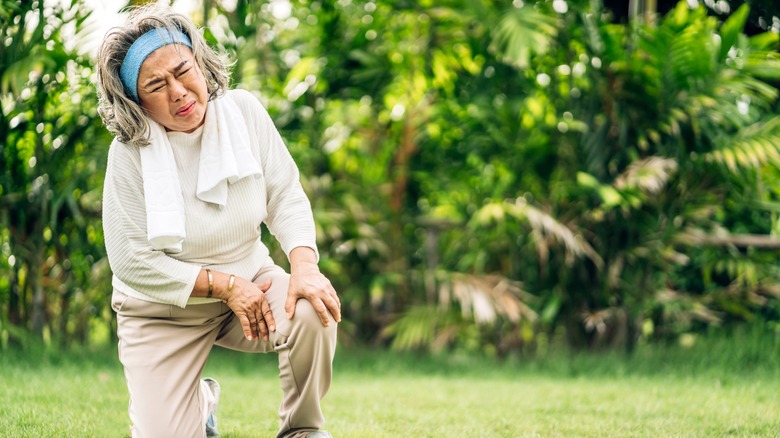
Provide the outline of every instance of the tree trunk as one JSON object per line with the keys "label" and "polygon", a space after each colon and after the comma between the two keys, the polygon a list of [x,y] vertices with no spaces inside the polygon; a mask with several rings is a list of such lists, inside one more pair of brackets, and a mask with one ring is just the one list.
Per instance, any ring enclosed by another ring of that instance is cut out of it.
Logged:
{"label": "tree trunk", "polygon": [[692,238],[685,242],[693,245],[722,246],[732,245],[736,247],[743,248],[780,249],[780,239],[768,235],[746,234],[732,234],[725,236],[718,236],[704,235]]}
{"label": "tree trunk", "polygon": [[20,325],[22,321],[20,296],[21,290],[18,281],[19,277],[18,272],[18,265],[15,265],[11,271],[12,275],[9,279],[9,286],[10,292],[9,297],[8,320],[11,325]]}
{"label": "tree trunk", "polygon": [[[389,174],[393,181],[392,186],[390,204],[392,215],[390,232],[392,237],[391,252],[391,270],[405,273],[409,272],[409,265],[408,254],[403,234],[404,222],[403,213],[406,200],[409,170],[409,162],[418,150],[418,144],[414,141],[415,131],[413,124],[413,114],[410,109],[404,124],[400,147],[396,151]],[[406,283],[399,285],[398,292],[393,304],[394,310],[400,309],[409,304],[410,296],[410,284]]]}
{"label": "tree trunk", "polygon": [[43,285],[43,258],[44,244],[35,244],[33,253],[28,266],[28,282],[32,292],[31,315],[30,313],[33,334],[37,336],[42,337],[44,329],[46,325],[46,306],[45,293]]}

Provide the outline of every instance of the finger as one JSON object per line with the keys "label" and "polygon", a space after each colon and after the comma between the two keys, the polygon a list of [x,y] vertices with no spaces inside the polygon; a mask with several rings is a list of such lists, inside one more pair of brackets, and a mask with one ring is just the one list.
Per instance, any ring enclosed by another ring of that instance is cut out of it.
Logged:
{"label": "finger", "polygon": [[265,320],[261,318],[257,321],[257,326],[259,330],[263,340],[268,340],[268,328]]}
{"label": "finger", "polygon": [[297,294],[290,294],[288,291],[288,294],[285,305],[285,310],[288,320],[293,318],[295,311],[295,305],[298,299],[299,298]]}
{"label": "finger", "polygon": [[262,327],[263,320],[261,312],[257,308],[252,311],[252,314],[254,319],[253,323],[253,327],[258,334],[258,338],[262,336],[264,340],[265,339],[263,331],[266,328]]}
{"label": "finger", "polygon": [[259,337],[258,332],[258,325],[259,319],[257,318],[250,318],[249,321],[251,333],[252,337],[251,340],[260,338]]}
{"label": "finger", "polygon": [[311,303],[319,317],[323,325],[327,327],[330,322],[329,312],[328,308],[321,299],[316,299]]}
{"label": "finger", "polygon": [[328,310],[335,320],[336,322],[340,322],[341,318],[341,314],[339,302],[331,296],[329,296],[322,300],[324,304]]}
{"label": "finger", "polygon": [[245,336],[247,340],[252,340],[252,332],[250,322],[247,316],[243,314],[239,315],[238,316],[239,320],[243,330]]}
{"label": "finger", "polygon": [[270,289],[271,285],[271,280],[269,279],[270,280],[266,280],[266,282],[259,286],[260,290],[265,293],[266,292]]}
{"label": "finger", "polygon": [[262,318],[266,321],[269,331],[275,331],[276,329],[275,320],[269,304],[267,300],[263,300],[261,306]]}
{"label": "finger", "polygon": [[331,286],[330,289],[330,295],[335,301],[338,308],[338,316],[336,319],[337,323],[341,321],[341,307],[342,305],[339,297],[335,289]]}

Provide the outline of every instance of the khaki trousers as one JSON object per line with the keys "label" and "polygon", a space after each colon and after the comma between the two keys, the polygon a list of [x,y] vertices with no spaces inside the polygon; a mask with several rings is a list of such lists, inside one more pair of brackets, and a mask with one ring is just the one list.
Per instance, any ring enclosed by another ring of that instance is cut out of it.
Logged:
{"label": "khaki trousers", "polygon": [[276,437],[297,437],[321,428],[325,421],[319,404],[330,386],[336,341],[336,322],[332,319],[328,327],[324,327],[309,302],[304,299],[298,301],[294,318],[288,321],[284,308],[290,276],[274,263],[267,263],[252,281],[260,285],[270,278],[271,286],[266,295],[275,318],[277,330],[270,333],[268,341],[246,339],[238,319],[228,306],[221,302],[188,306],[183,309],[176,306],[149,302],[130,297],[117,290],[112,293],[112,308],[117,312],[120,361],[123,365],[130,398],[129,412],[133,437],[191,438],[205,436],[205,422],[211,395],[202,392],[200,381],[207,357],[213,345],[248,352],[277,352],[281,385],[283,395],[279,413],[281,425]]}

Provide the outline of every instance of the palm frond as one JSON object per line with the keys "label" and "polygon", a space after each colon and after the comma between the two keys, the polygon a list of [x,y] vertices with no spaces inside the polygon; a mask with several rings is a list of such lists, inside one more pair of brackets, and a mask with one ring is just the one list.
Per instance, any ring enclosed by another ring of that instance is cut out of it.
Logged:
{"label": "palm frond", "polygon": [[657,292],[654,298],[654,304],[660,307],[661,311],[661,316],[669,325],[681,325],[690,326],[692,321],[700,321],[717,326],[722,320],[721,315],[708,307],[702,298],[671,289],[665,289]]}
{"label": "palm frond", "polygon": [[717,52],[719,48],[714,37],[713,30],[708,26],[706,21],[698,21],[687,26],[673,39],[669,50],[667,67],[675,81],[676,88],[680,90],[696,90],[715,79]]}
{"label": "palm frond", "polygon": [[737,136],[729,138],[730,142],[704,155],[704,161],[722,165],[726,167],[732,172],[737,173],[740,169],[751,168],[757,168],[769,164],[780,165],[780,116],[776,116],[766,121],[743,129]]}
{"label": "palm frond", "polygon": [[772,281],[760,284],[757,289],[757,293],[769,298],[776,299],[780,299],[780,285]]}
{"label": "palm frond", "polygon": [[526,219],[533,230],[532,236],[538,239],[537,244],[542,244],[541,240],[562,243],[570,255],[577,258],[588,257],[600,270],[605,264],[600,256],[584,238],[581,234],[563,224],[551,215],[533,206],[529,205],[524,198],[517,198],[514,203],[505,202],[505,207],[508,214],[518,219]]}
{"label": "palm frond", "polygon": [[657,194],[664,188],[669,180],[676,172],[678,168],[678,164],[675,160],[668,158],[653,156],[634,162],[620,175],[615,179],[614,184],[615,188],[622,190],[638,190],[650,194]]}
{"label": "palm frond", "polygon": [[394,322],[388,325],[381,331],[380,336],[384,338],[392,338],[391,348],[401,351],[404,350],[412,350],[432,345],[437,336],[437,332],[442,325],[447,316],[445,312],[440,311],[436,306],[417,306],[406,310],[402,316]]}
{"label": "palm frond", "polygon": [[527,223],[531,229],[529,235],[535,242],[541,259],[546,261],[546,255],[552,243],[562,244],[567,254],[567,262],[572,263],[576,258],[587,257],[593,261],[599,268],[603,267],[603,260],[587,241],[583,238],[581,234],[561,223],[551,215],[539,209],[528,204],[524,198],[517,198],[514,203],[509,201],[497,202],[489,202],[482,206],[472,217],[469,223],[473,227],[483,227],[495,223],[502,223],[509,218]]}
{"label": "palm frond", "polygon": [[610,326],[617,325],[624,325],[627,319],[627,316],[625,310],[617,307],[607,307],[609,308],[583,312],[582,318],[585,329],[589,332],[595,332],[597,336],[603,336],[607,331]]}
{"label": "palm frond", "polygon": [[430,305],[410,307],[394,322],[384,327],[380,334],[380,338],[392,338],[391,348],[398,351],[404,351],[424,349],[429,349],[435,352],[455,343],[458,337],[463,335],[464,321],[458,314],[450,310],[446,310]]}
{"label": "palm frond", "polygon": [[750,74],[762,78],[772,80],[776,80],[780,79],[780,60],[775,53],[761,52],[763,53],[754,53],[749,56],[745,64],[745,70]]}
{"label": "palm frond", "polygon": [[[717,85],[715,93],[719,96],[719,105],[724,101],[732,102],[739,98],[744,96],[750,98],[749,105],[756,105],[760,108],[765,109],[770,109],[778,96],[778,89],[768,83],[757,78],[740,74],[732,70],[727,70],[722,73]],[[780,70],[779,65],[776,69]]]}
{"label": "palm frond", "polygon": [[498,317],[504,317],[515,323],[523,319],[534,321],[539,317],[526,302],[533,300],[533,296],[523,290],[519,282],[511,280],[499,275],[474,275],[458,273],[449,273],[444,278],[439,289],[439,304],[441,308],[448,309],[453,301],[458,302],[464,317],[473,319],[477,324],[486,324],[495,322]]}
{"label": "palm frond", "polygon": [[725,59],[731,49],[737,42],[739,36],[743,30],[749,14],[749,7],[747,4],[743,4],[726,19],[720,28],[719,33],[720,37],[721,35],[719,57],[721,60]]}
{"label": "palm frond", "polygon": [[[714,272],[725,274],[730,278],[734,278],[736,282],[746,285],[754,285],[758,283],[758,265],[753,261],[741,256],[736,257],[727,257],[721,258],[714,262],[711,268]],[[705,265],[705,269],[709,268]]]}
{"label": "palm frond", "polygon": [[552,44],[553,39],[557,34],[559,25],[557,18],[546,14],[533,7],[522,7],[514,8],[505,14],[496,27],[493,33],[493,40],[490,49],[496,52],[498,56],[502,61],[519,68],[527,68],[532,53],[544,54]]}

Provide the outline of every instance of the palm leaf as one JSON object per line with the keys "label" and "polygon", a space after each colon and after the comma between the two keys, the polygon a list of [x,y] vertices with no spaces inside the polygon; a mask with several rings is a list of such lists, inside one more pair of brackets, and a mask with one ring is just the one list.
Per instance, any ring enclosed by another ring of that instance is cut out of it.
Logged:
{"label": "palm leaf", "polygon": [[[392,323],[388,325],[381,331],[380,336],[384,338],[392,338],[391,348],[401,351],[406,350],[412,350],[430,346],[442,346],[451,341],[455,331],[447,329],[457,322],[453,317],[452,312],[442,311],[434,306],[416,306],[406,310],[402,316]],[[442,338],[442,334],[446,335],[446,339]]]}
{"label": "palm leaf", "polygon": [[740,34],[746,23],[749,13],[749,6],[746,4],[742,4],[723,24],[720,29],[721,42],[720,47],[719,60],[725,60],[731,48],[735,45]]}
{"label": "palm leaf", "polygon": [[777,56],[764,53],[755,53],[750,55],[745,64],[744,70],[748,73],[754,76],[770,80],[776,80],[780,79],[780,59],[771,56]]}
{"label": "palm leaf", "polygon": [[690,325],[691,322],[696,320],[705,322],[709,324],[716,325],[721,322],[721,316],[707,306],[702,298],[671,289],[666,289],[656,292],[654,304],[662,310],[661,317],[667,321],[674,320],[678,324]]}
{"label": "palm leaf", "polygon": [[708,29],[702,22],[698,22],[685,28],[681,33],[676,36],[669,47],[668,67],[674,79],[677,90],[699,89],[713,79],[716,68],[716,46],[712,30]]}
{"label": "palm leaf", "polygon": [[533,230],[532,236],[538,239],[549,240],[563,244],[569,254],[575,257],[587,257],[599,268],[603,267],[603,261],[599,255],[583,237],[581,234],[563,224],[549,214],[528,204],[524,198],[517,198],[514,203],[504,203],[504,207],[509,215],[517,219],[526,220]]}
{"label": "palm leaf", "polygon": [[506,13],[495,28],[493,35],[493,39],[490,49],[496,52],[498,56],[502,61],[519,68],[525,68],[529,66],[529,61],[532,53],[545,54],[552,44],[553,39],[557,34],[559,24],[557,18],[546,14],[533,7],[522,7],[513,9]]}
{"label": "palm leaf", "polygon": [[439,304],[442,309],[448,309],[453,301],[458,302],[464,317],[473,319],[479,324],[493,323],[500,316],[516,323],[523,319],[527,319],[533,321],[537,319],[537,314],[525,303],[533,300],[533,296],[524,291],[519,282],[513,281],[499,275],[476,275],[456,273],[448,273],[442,281],[439,290]]}
{"label": "palm leaf", "polygon": [[[736,101],[741,98],[743,99],[748,98],[750,106],[754,106],[766,110],[771,108],[775,101],[778,95],[778,89],[763,81],[743,74],[737,74],[732,70],[726,70],[721,76],[716,91],[718,102],[715,109],[725,113],[733,112],[732,111]],[[729,105],[733,108],[724,109],[722,105]],[[743,124],[751,124],[752,120],[749,122]]]}
{"label": "palm leaf", "polygon": [[538,254],[542,261],[547,260],[550,244],[561,244],[566,251],[566,260],[570,265],[576,258],[588,257],[600,270],[603,266],[603,260],[582,235],[556,220],[553,216],[527,204],[524,198],[517,198],[514,203],[509,201],[497,202],[488,202],[475,212],[469,222],[469,226],[474,229],[480,229],[495,223],[500,224],[512,219],[527,224],[531,229],[529,235],[536,245]]}
{"label": "palm leaf", "polygon": [[724,166],[732,172],[737,172],[741,169],[756,168],[769,164],[780,165],[780,116],[776,116],[766,121],[750,126],[744,129],[726,144],[704,155],[704,161],[720,164]]}
{"label": "palm leaf", "polygon": [[678,166],[677,161],[669,158],[654,156],[637,161],[631,164],[614,182],[615,189],[624,190],[638,190],[650,194],[657,194],[664,188],[672,176],[676,173]]}

